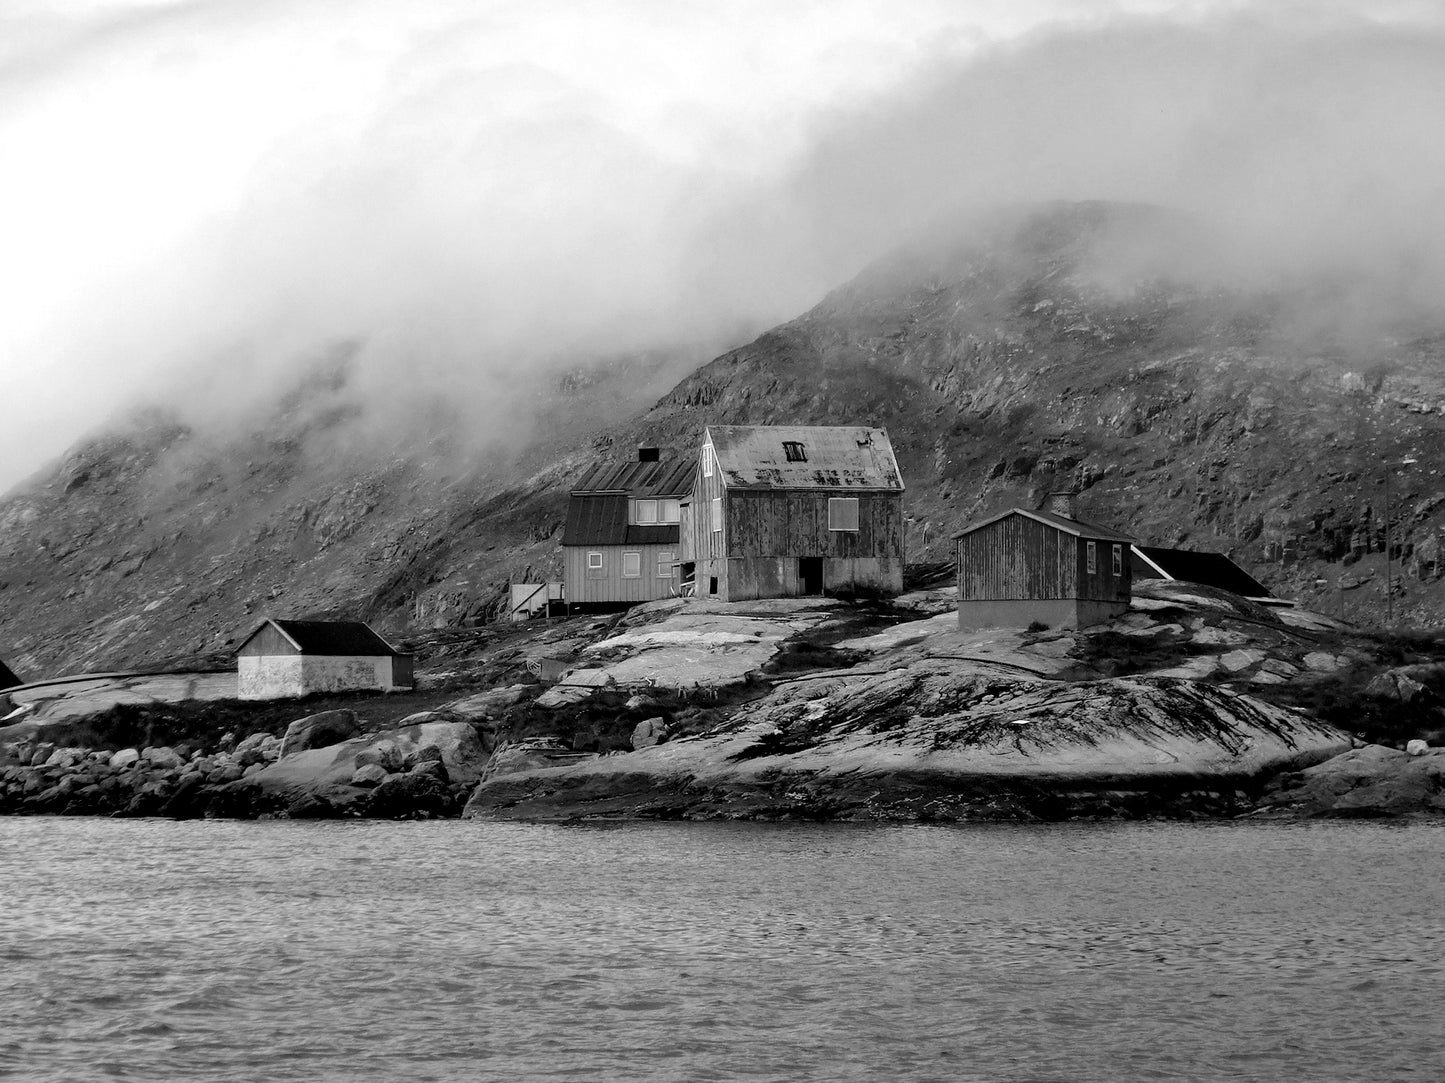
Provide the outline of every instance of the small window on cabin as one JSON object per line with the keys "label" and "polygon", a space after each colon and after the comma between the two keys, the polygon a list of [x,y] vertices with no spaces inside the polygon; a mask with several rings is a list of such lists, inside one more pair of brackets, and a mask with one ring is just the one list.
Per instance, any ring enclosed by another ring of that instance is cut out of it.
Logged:
{"label": "small window on cabin", "polygon": [[663,499],[659,502],[659,523],[672,524],[680,522],[680,505],[678,499]]}
{"label": "small window on cabin", "polygon": [[1117,577],[1122,575],[1123,565],[1122,545],[1116,544],[1112,546],[1112,574]]}
{"label": "small window on cabin", "polygon": [[639,578],[641,574],[641,552],[627,551],[622,554],[622,577],[627,578]]}
{"label": "small window on cabin", "polygon": [[674,551],[663,550],[658,552],[656,576],[661,579],[670,579],[675,577],[674,566],[676,556]]}
{"label": "small window on cabin", "polygon": [[828,505],[828,527],[830,531],[844,531],[855,532],[859,530],[859,503],[858,498],[829,498]]}
{"label": "small window on cabin", "polygon": [[801,442],[793,441],[784,441],[783,445],[786,461],[791,462],[807,462],[807,457],[804,446]]}
{"label": "small window on cabin", "polygon": [[589,570],[601,570],[603,567],[603,554],[599,551],[592,551],[587,553],[587,566]]}
{"label": "small window on cabin", "polygon": [[1092,575],[1097,573],[1097,544],[1093,540],[1086,542],[1086,573]]}
{"label": "small window on cabin", "polygon": [[723,527],[722,499],[719,497],[711,499],[712,529],[713,533],[722,531]]}
{"label": "small window on cabin", "polygon": [[702,472],[704,477],[711,477],[713,474],[713,461],[712,446],[704,443],[702,451]]}
{"label": "small window on cabin", "polygon": [[635,502],[635,523],[640,524],[656,524],[658,520],[658,501],[654,499],[640,499]]}

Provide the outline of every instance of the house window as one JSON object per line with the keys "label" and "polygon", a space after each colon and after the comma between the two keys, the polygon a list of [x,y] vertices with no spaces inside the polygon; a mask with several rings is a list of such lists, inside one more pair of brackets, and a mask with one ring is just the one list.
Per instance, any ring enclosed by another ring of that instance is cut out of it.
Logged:
{"label": "house window", "polygon": [[658,516],[659,512],[658,501],[654,499],[640,499],[635,502],[635,516],[634,521],[638,524],[650,525],[659,522]]}
{"label": "house window", "polygon": [[1117,577],[1122,575],[1123,563],[1122,546],[1118,544],[1112,545],[1112,574]]}
{"label": "house window", "polygon": [[830,531],[846,531],[855,532],[859,530],[859,503],[858,498],[829,498],[828,505],[828,527]]}
{"label": "house window", "polygon": [[1086,573],[1090,575],[1096,574],[1097,570],[1097,543],[1089,540],[1086,544]]}
{"label": "house window", "polygon": [[670,579],[675,577],[674,564],[676,558],[675,551],[662,550],[658,552],[656,576],[661,579]]}
{"label": "house window", "polygon": [[719,496],[711,499],[712,532],[720,532],[723,528],[723,523],[722,500]]}
{"label": "house window", "polygon": [[806,462],[807,458],[804,446],[801,442],[791,441],[784,441],[783,445],[786,461],[791,462]]}
{"label": "house window", "polygon": [[587,556],[587,568],[586,577],[590,579],[605,578],[604,554],[600,551],[588,551]]}
{"label": "house window", "polygon": [[709,444],[704,444],[702,450],[702,472],[704,477],[711,477],[713,474],[713,463],[712,446]]}
{"label": "house window", "polygon": [[678,499],[663,499],[659,501],[659,521],[667,524],[680,523],[680,505]]}
{"label": "house window", "polygon": [[622,553],[622,577],[627,578],[637,578],[641,576],[641,552],[627,551]]}

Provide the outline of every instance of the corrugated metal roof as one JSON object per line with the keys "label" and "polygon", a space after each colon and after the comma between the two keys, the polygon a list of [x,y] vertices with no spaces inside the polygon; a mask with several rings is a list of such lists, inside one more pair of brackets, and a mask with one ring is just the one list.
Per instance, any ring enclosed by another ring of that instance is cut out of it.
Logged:
{"label": "corrugated metal roof", "polygon": [[611,493],[606,494],[573,494],[569,501],[568,515],[561,542],[565,546],[634,545],[662,545],[679,543],[680,529],[677,524],[649,526],[628,525],[628,493]]}
{"label": "corrugated metal roof", "polygon": [[[706,431],[726,487],[748,489],[804,489],[902,491],[905,487],[885,429],[854,426],[709,426]],[[786,444],[800,445],[803,458],[790,460]]]}
{"label": "corrugated metal roof", "polygon": [[394,656],[400,654],[367,624],[359,621],[306,621],[271,619],[263,622],[240,646],[242,647],[269,623],[280,631],[304,654],[332,656]]}
{"label": "corrugated metal roof", "polygon": [[19,679],[5,664],[2,659],[0,662],[0,690],[18,686],[23,683]]}
{"label": "corrugated metal roof", "polygon": [[991,525],[1011,515],[1022,515],[1054,527],[1073,536],[1097,540],[1132,544],[1134,539],[1116,530],[1083,520],[1070,518],[1039,509],[1012,508],[969,526],[953,535],[956,539]]}
{"label": "corrugated metal roof", "polygon": [[1269,590],[1227,556],[1215,553],[1148,546],[1133,545],[1134,576],[1138,578],[1157,578],[1161,571],[1165,578],[1217,587],[1245,597],[1271,597]]}
{"label": "corrugated metal roof", "polygon": [[572,487],[571,493],[597,493],[620,492],[636,497],[680,497],[690,492],[696,461],[691,455],[658,461],[645,462],[633,461],[614,462],[606,461],[593,464]]}

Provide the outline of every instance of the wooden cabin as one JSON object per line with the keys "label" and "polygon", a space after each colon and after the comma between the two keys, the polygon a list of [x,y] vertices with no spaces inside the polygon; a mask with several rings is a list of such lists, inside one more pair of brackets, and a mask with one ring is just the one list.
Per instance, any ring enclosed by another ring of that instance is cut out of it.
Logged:
{"label": "wooden cabin", "polygon": [[303,621],[267,619],[238,647],[238,694],[241,699],[268,699],[297,697],[319,692],[362,690],[394,691],[413,687],[413,657],[396,650],[366,624],[358,621]]}
{"label": "wooden cabin", "polygon": [[1268,589],[1226,555],[1216,553],[1140,545],[1130,546],[1132,572],[1134,580],[1157,579],[1194,583],[1223,589],[1247,598],[1268,603],[1276,600]]}
{"label": "wooden cabin", "polygon": [[709,426],[705,431],[689,499],[682,508],[683,577],[693,579],[697,595],[729,601],[774,597],[860,592],[897,593],[902,589],[904,556],[903,481],[887,434],[882,428],[786,426]]}
{"label": "wooden cabin", "polygon": [[1098,623],[1123,613],[1130,603],[1132,574],[1129,550],[1133,540],[1123,533],[1076,518],[1073,494],[1052,494],[1046,508],[1035,510],[1014,508],[972,525],[955,536],[959,592],[959,627],[964,630],[992,627],[1025,627],[1037,622],[1052,628],[1077,627]]}
{"label": "wooden cabin", "polygon": [[562,541],[564,564],[564,592],[569,608],[613,608],[667,597],[677,593],[680,503],[691,486],[694,460],[651,447],[641,447],[633,461],[595,463],[572,487]]}

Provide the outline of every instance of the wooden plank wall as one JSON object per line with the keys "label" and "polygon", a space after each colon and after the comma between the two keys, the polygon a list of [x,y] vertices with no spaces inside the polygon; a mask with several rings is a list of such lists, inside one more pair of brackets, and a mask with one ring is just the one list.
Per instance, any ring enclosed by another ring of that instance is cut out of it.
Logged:
{"label": "wooden plank wall", "polygon": [[238,653],[244,655],[271,656],[296,655],[299,651],[273,626],[267,623]]}
{"label": "wooden plank wall", "polygon": [[[730,493],[725,506],[725,540],[729,557],[777,556],[782,557],[818,556],[828,558],[884,557],[901,560],[903,555],[904,529],[901,493],[842,493],[827,491],[739,491]],[[859,529],[855,531],[833,531],[828,528],[828,499],[839,496],[857,497],[859,504]]]}
{"label": "wooden plank wall", "polygon": [[960,600],[1013,600],[1081,599],[1101,601],[1128,600],[1131,582],[1128,555],[1124,554],[1122,576],[1112,575],[1112,542],[1097,540],[1097,571],[1091,576],[1086,573],[1086,541],[1022,515],[1012,515],[959,539],[958,555]]}
{"label": "wooden plank wall", "polygon": [[[679,582],[677,578],[663,579],[656,576],[658,556],[665,551],[674,552],[673,560],[680,559],[675,546],[641,545],[637,546],[564,546],[564,578],[567,600],[571,604],[624,602],[637,603],[671,596]],[[642,576],[635,578],[624,578],[622,574],[622,556],[624,552],[640,552]],[[600,578],[589,578],[587,572],[587,553],[599,551],[604,554],[604,575]]]}

